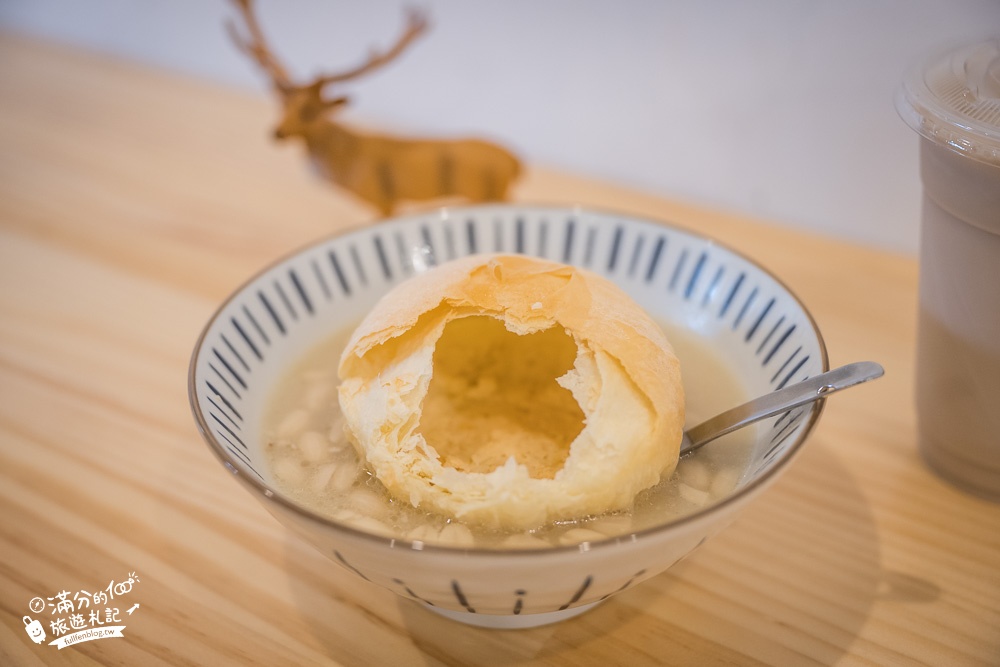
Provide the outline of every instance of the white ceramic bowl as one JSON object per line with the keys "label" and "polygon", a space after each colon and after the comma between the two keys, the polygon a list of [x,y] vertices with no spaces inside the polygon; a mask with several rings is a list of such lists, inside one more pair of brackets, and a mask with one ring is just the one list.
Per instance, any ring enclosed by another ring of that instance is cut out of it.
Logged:
{"label": "white ceramic bowl", "polygon": [[227,468],[280,521],[355,575],[459,621],[490,627],[527,627],[565,619],[671,566],[725,526],[787,467],[816,423],[823,405],[817,402],[768,421],[757,428],[750,461],[736,489],[722,500],[689,515],[625,536],[542,550],[488,550],[437,546],[369,534],[315,514],[279,492],[265,459],[260,420],[271,388],[304,351],[336,331],[359,321],[380,296],[400,281],[432,265],[469,254],[494,251],[524,253],[584,267],[608,277],[625,290],[656,319],[693,332],[713,348],[752,394],[761,394],[828,370],[826,351],[819,330],[801,302],[770,273],[739,254],[707,238],[663,224],[627,216],[573,209],[497,205],[449,209],[397,218],[321,240],[263,270],[228,299],[208,323],[194,350],[189,376],[189,391],[194,417],[209,446]]}

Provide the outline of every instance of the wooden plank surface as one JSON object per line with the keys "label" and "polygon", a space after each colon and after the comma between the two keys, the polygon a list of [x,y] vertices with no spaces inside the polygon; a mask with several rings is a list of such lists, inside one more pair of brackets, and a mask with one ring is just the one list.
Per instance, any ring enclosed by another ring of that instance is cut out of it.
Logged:
{"label": "wooden plank surface", "polygon": [[[0,665],[554,664],[1000,664],[1000,506],[962,494],[929,473],[917,454],[912,391],[917,264],[912,260],[532,166],[515,192],[518,201],[596,206],[670,221],[717,238],[769,267],[806,302],[827,339],[832,365],[869,358],[885,365],[886,378],[832,399],[809,445],[787,474],[727,530],[679,565],[572,621],[531,630],[500,632],[458,626],[344,572],[277,524],[220,466],[196,433],[186,394],[187,363],[196,337],[218,303],[256,269],[326,233],[371,221],[372,213],[313,177],[296,145],[274,145],[266,138],[276,113],[270,100],[59,46],[0,34]],[[129,593],[99,608],[117,607],[125,636],[58,648],[32,644],[23,626],[25,614],[49,623],[55,615],[29,611],[32,598],[100,589],[136,577]]]}

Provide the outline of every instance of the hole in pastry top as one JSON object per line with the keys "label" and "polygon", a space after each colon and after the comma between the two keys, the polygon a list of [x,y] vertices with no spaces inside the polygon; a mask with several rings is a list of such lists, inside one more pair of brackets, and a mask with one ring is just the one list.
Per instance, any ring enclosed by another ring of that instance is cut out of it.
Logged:
{"label": "hole in pastry top", "polygon": [[500,319],[489,316],[467,316],[446,323],[434,350],[433,373],[422,407],[419,429],[426,441],[438,454],[442,465],[464,472],[488,473],[501,466],[511,457],[527,468],[532,479],[551,479],[563,466],[569,454],[570,446],[583,429],[585,415],[569,390],[556,381],[573,368],[578,352],[577,344],[562,326],[557,325],[544,330],[522,335],[509,331]]}

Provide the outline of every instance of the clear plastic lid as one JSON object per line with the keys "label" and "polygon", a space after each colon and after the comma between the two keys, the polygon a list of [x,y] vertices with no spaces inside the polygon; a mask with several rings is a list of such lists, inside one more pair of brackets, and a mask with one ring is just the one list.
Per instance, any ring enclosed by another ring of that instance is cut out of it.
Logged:
{"label": "clear plastic lid", "polygon": [[905,77],[897,98],[896,107],[905,122],[922,136],[978,160],[1000,165],[1000,37],[988,41],[963,47],[930,59],[911,70]]}

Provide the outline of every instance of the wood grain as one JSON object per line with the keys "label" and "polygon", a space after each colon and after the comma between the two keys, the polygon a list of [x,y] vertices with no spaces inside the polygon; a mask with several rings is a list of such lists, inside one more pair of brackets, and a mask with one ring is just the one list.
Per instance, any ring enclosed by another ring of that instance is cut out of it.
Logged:
{"label": "wood grain", "polygon": [[[494,632],[456,625],[347,574],[279,526],[216,462],[195,430],[186,395],[187,364],[195,339],[217,304],[257,268],[323,235],[372,220],[372,213],[309,174],[297,147],[273,145],[267,138],[276,111],[266,99],[52,44],[1,35],[0,51],[0,665],[417,664],[428,665],[579,664],[1000,664],[1000,507],[960,493],[931,474],[917,455],[912,397],[916,284],[915,261],[681,202],[671,201],[532,165],[515,193],[519,201],[586,205],[654,217],[707,233],[768,267],[806,302],[825,335],[833,365],[869,358],[885,365],[886,378],[831,400],[814,436],[790,471],[732,526],[677,567],[567,623],[524,631]],[[32,597],[99,588],[134,571],[141,579],[125,601],[139,604],[122,637],[62,648],[31,643],[21,622]]]}

